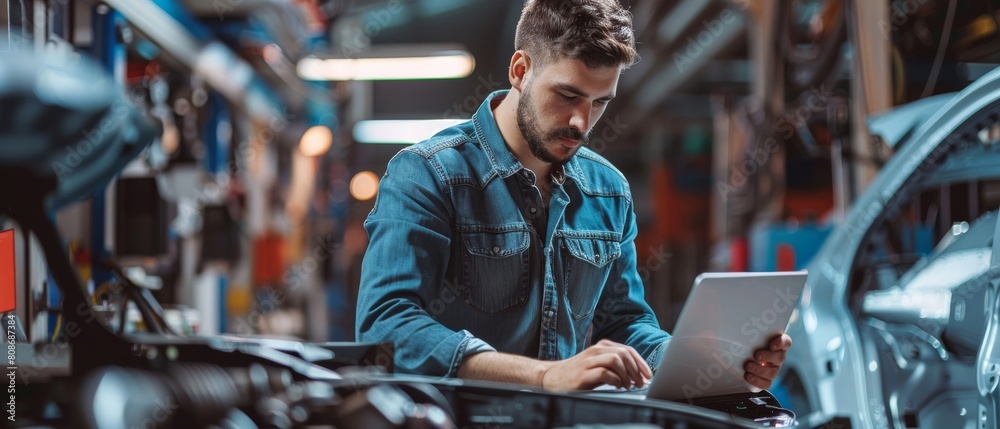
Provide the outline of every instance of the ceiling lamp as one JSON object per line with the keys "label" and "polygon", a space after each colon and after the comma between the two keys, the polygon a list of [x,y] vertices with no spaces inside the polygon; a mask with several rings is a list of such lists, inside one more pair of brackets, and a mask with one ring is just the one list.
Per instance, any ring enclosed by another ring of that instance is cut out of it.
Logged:
{"label": "ceiling lamp", "polygon": [[356,57],[308,57],[298,61],[297,70],[300,77],[306,80],[325,81],[348,81],[451,79],[468,77],[476,67],[474,57],[462,47],[451,45],[392,45],[375,48]]}
{"label": "ceiling lamp", "polygon": [[468,120],[436,119],[438,120],[371,120],[361,121],[355,124],[352,133],[354,140],[359,143],[372,144],[413,144],[426,140],[444,129]]}

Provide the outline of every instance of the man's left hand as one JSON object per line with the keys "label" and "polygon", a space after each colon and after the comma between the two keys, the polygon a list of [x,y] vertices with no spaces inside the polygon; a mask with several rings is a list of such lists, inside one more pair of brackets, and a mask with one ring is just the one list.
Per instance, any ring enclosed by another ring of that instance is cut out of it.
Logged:
{"label": "man's left hand", "polygon": [[753,356],[753,361],[746,362],[744,366],[745,372],[744,379],[754,386],[763,389],[769,389],[778,374],[782,364],[785,362],[786,354],[792,343],[791,338],[786,334],[782,334],[771,341],[768,349],[756,351]]}

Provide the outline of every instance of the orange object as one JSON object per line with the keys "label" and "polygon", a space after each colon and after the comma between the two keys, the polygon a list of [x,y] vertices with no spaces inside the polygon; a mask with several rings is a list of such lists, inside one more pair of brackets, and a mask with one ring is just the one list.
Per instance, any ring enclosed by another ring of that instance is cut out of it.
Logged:
{"label": "orange object", "polygon": [[13,229],[5,231],[0,231],[0,313],[7,312],[14,310],[16,306],[15,263],[15,246],[14,244],[15,238]]}
{"label": "orange object", "polygon": [[253,278],[254,282],[258,287],[273,286],[277,286],[281,284],[284,267],[285,258],[283,244],[284,246],[284,238],[280,235],[273,233],[266,233],[254,240],[254,253]]}
{"label": "orange object", "polygon": [[[655,221],[650,231],[658,242],[680,245],[707,241],[710,227],[710,203],[709,192],[685,190],[675,181],[676,173],[672,167],[662,164],[658,164],[652,168],[650,183],[653,202],[653,212]],[[646,235],[643,231],[640,227],[640,235]]]}

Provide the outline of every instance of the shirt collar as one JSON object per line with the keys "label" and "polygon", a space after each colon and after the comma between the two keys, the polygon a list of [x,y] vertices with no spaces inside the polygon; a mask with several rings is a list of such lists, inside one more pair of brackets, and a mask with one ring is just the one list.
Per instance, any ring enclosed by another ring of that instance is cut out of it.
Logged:
{"label": "shirt collar", "polygon": [[[494,100],[502,99],[508,95],[509,90],[500,90],[492,93],[485,99],[472,118],[477,139],[490,161],[493,171],[502,178],[506,178],[526,168],[520,163],[507,146],[500,131],[491,107]],[[552,176],[553,182],[561,186],[565,181],[568,172],[565,165],[554,170]],[[568,164],[574,163],[576,156]]]}
{"label": "shirt collar", "polygon": [[508,94],[510,90],[500,90],[492,93],[485,99],[474,115],[472,120],[475,128],[476,137],[487,156],[494,172],[503,178],[509,177],[524,168],[507,147],[492,111],[491,105],[494,99],[501,99]]}

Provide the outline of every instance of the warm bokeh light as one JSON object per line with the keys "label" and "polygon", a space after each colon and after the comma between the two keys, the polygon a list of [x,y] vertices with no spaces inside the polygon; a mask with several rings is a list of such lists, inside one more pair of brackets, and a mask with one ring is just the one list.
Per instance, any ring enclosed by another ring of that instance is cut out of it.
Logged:
{"label": "warm bokeh light", "polygon": [[161,147],[164,153],[168,155],[173,155],[176,151],[180,144],[180,136],[179,131],[176,126],[164,126],[160,142]]}
{"label": "warm bokeh light", "polygon": [[352,197],[359,201],[366,201],[375,197],[378,191],[379,179],[377,175],[370,171],[363,171],[355,175],[351,181],[350,186],[350,190]]}
{"label": "warm bokeh light", "polygon": [[315,186],[317,165],[317,161],[313,158],[303,153],[295,154],[292,158],[292,173],[285,205],[286,215],[291,222],[297,224],[305,219],[308,213],[311,198],[315,191]]}
{"label": "warm bokeh light", "polygon": [[304,155],[312,157],[324,154],[331,148],[333,137],[332,131],[328,127],[322,126],[313,126],[304,133],[300,141],[299,148]]}

